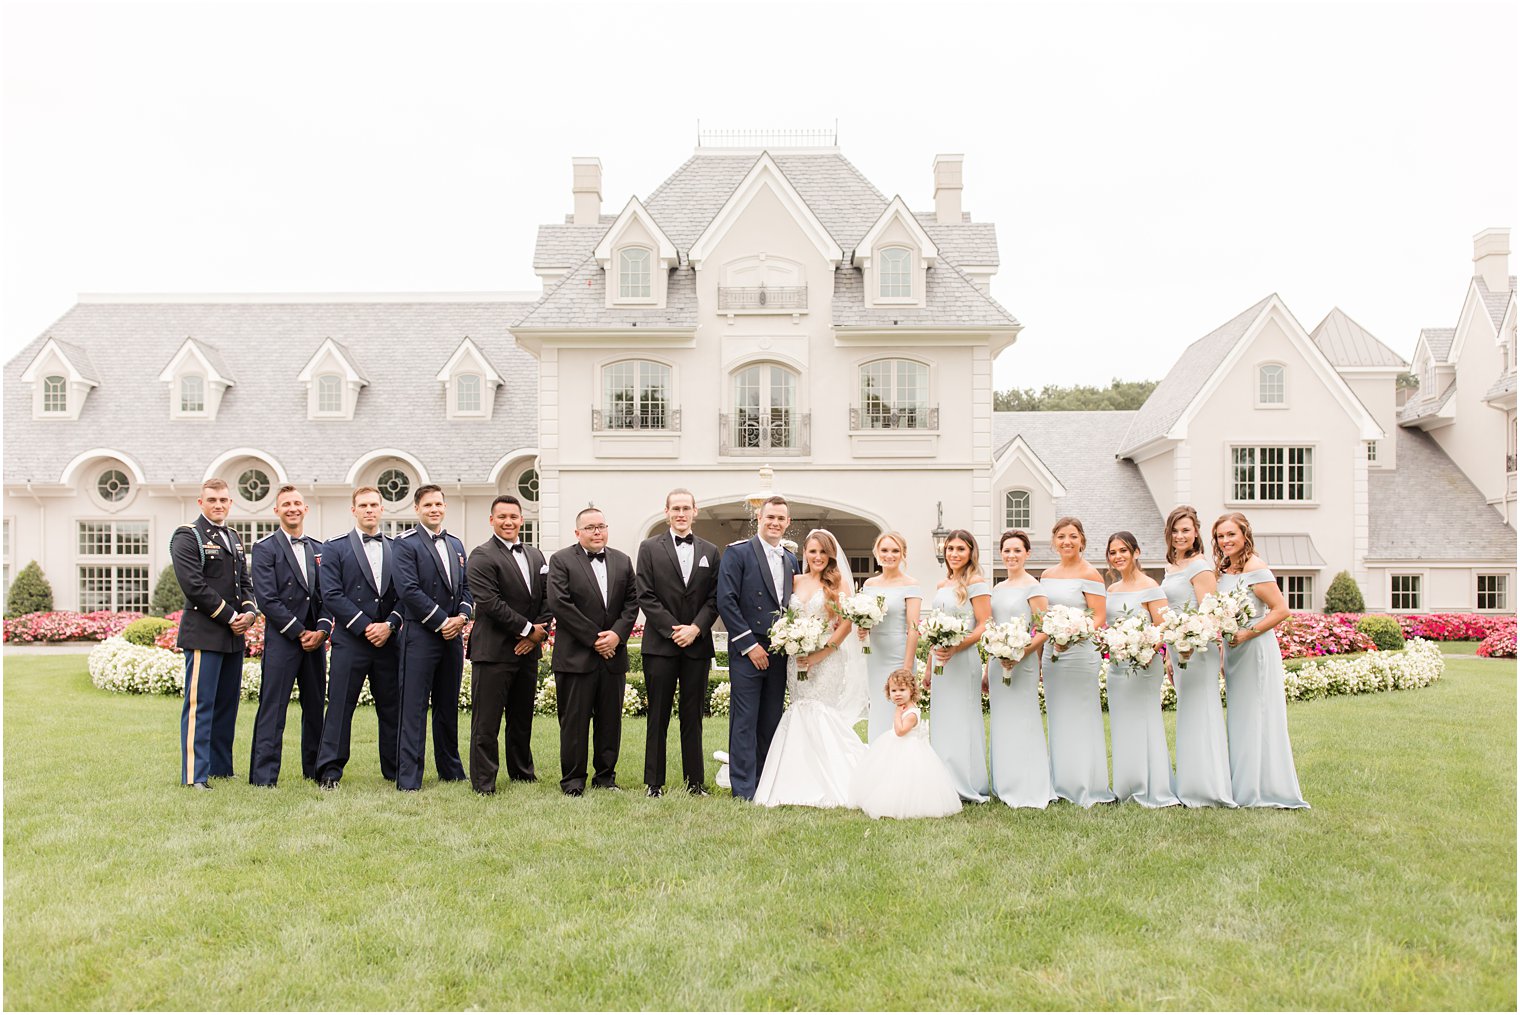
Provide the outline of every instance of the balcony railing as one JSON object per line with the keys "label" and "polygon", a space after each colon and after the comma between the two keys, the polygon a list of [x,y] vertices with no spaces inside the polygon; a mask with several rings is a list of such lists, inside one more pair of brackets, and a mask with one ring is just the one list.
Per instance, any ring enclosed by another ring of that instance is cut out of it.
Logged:
{"label": "balcony railing", "polygon": [[1506,456],[1506,473],[1516,473],[1517,469],[1517,456],[1514,454],[1510,454]]}
{"label": "balcony railing", "polygon": [[760,287],[718,287],[718,308],[720,312],[744,310],[772,310],[784,312],[806,311],[808,303],[807,285],[766,287],[763,283]]}
{"label": "balcony railing", "polygon": [[849,411],[849,427],[851,431],[889,429],[939,430],[939,406],[925,406],[891,407],[884,404],[864,408],[852,406]]}
{"label": "balcony railing", "polygon": [[658,408],[652,410],[646,407],[642,412],[631,407],[612,413],[605,413],[600,409],[592,409],[592,432],[651,431],[669,432],[681,430],[681,409]]}
{"label": "balcony railing", "polygon": [[732,414],[720,414],[720,453],[724,455],[806,455],[810,453],[810,414],[772,409],[768,415],[755,411],[743,411]]}

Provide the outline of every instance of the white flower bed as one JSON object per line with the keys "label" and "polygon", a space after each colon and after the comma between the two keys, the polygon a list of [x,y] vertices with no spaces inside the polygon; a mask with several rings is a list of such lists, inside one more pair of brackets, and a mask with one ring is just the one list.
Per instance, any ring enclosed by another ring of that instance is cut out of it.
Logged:
{"label": "white flower bed", "polygon": [[1351,659],[1328,657],[1285,672],[1285,687],[1288,700],[1311,700],[1344,694],[1361,694],[1426,687],[1440,679],[1444,672],[1444,658],[1435,642],[1416,638],[1408,641],[1404,650],[1396,652],[1373,652]]}

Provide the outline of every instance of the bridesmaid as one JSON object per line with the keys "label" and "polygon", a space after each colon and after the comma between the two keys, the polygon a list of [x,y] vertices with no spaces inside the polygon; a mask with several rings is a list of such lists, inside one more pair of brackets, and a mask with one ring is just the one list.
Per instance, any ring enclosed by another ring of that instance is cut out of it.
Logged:
{"label": "bridesmaid", "polygon": [[[1100,652],[1090,640],[1057,652],[1053,641],[1046,641],[1043,666],[1052,788],[1055,795],[1084,807],[1116,800],[1108,784],[1108,763],[1099,690]],[[1069,516],[1058,519],[1052,531],[1052,545],[1059,557],[1059,563],[1043,572],[1039,582],[1049,604],[1091,609],[1096,626],[1104,624],[1106,599],[1105,589],[1095,568],[1081,557],[1087,542],[1080,520]]]}
{"label": "bridesmaid", "polygon": [[[1159,652],[1145,668],[1110,660],[1107,685],[1112,745],[1113,791],[1120,801],[1131,800],[1149,809],[1181,805],[1172,788],[1173,777],[1159,701],[1164,677],[1164,658]],[[1159,623],[1166,597],[1156,581],[1144,573],[1139,566],[1139,545],[1131,532],[1121,530],[1109,537],[1105,551],[1111,575],[1118,579],[1107,589],[1106,616],[1110,625],[1132,612],[1147,612],[1152,623]]]}
{"label": "bridesmaid", "polygon": [[[1009,807],[1045,808],[1056,797],[1051,788],[1049,760],[1038,694],[1040,652],[1047,636],[1037,631],[1024,656],[1014,664],[989,659],[986,683],[989,688],[990,712],[990,752],[993,793]],[[1000,538],[1000,555],[1009,576],[993,588],[991,600],[992,619],[998,624],[1016,621],[1028,627],[1033,613],[1043,612],[1049,607],[1040,585],[1024,568],[1033,545],[1025,531],[1008,529]],[[1011,684],[1004,685],[1004,676],[1011,673]]]}
{"label": "bridesmaid", "polygon": [[[879,535],[872,550],[882,572],[865,582],[863,588],[884,595],[886,599],[885,616],[881,623],[869,631],[871,652],[867,656],[869,712],[867,741],[874,741],[881,733],[893,731],[896,708],[886,693],[887,678],[896,669],[905,669],[916,673],[917,630],[922,596],[916,581],[902,570],[907,543],[899,532],[889,531]],[[856,634],[864,640],[868,632],[861,628]]]}
{"label": "bridesmaid", "polygon": [[[1169,663],[1177,694],[1175,791],[1185,807],[1221,806],[1234,808],[1224,714],[1219,687],[1221,660],[1217,642],[1194,651],[1188,659],[1172,658]],[[1178,611],[1217,591],[1217,578],[1211,563],[1205,555],[1198,515],[1191,506],[1175,507],[1166,520],[1168,567],[1161,584],[1171,608]]]}
{"label": "bridesmaid", "polygon": [[1282,661],[1275,629],[1290,614],[1272,573],[1255,551],[1250,523],[1242,513],[1232,512],[1220,516],[1211,530],[1220,588],[1224,593],[1245,585],[1249,590],[1258,614],[1249,627],[1239,630],[1225,647],[1223,667],[1228,703],[1226,712],[1233,800],[1240,807],[1308,808],[1300,792],[1287,727]]}
{"label": "bridesmaid", "polygon": [[963,529],[951,530],[944,547],[947,577],[938,583],[932,606],[942,611],[960,614],[972,621],[970,633],[959,645],[934,650],[933,657],[945,665],[942,673],[935,677],[932,664],[925,676],[924,685],[931,690],[929,731],[931,744],[950,772],[959,795],[968,802],[985,803],[990,791],[985,752],[985,728],[981,704],[982,670],[976,645],[991,615],[990,590],[979,569],[975,536]]}

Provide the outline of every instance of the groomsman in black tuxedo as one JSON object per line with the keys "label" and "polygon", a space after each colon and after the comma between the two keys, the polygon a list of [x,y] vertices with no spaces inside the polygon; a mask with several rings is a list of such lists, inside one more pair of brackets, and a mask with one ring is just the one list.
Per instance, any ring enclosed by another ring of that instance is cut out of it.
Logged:
{"label": "groomsman in black tuxedo", "polygon": [[602,511],[588,506],[576,515],[576,543],[557,552],[549,560],[548,605],[555,619],[556,642],[552,654],[561,736],[561,790],[567,795],[582,796],[587,780],[587,723],[593,723],[593,787],[616,789],[615,770],[620,745],[621,717],[628,665],[626,644],[637,618],[639,606],[632,562],[626,554],[607,547],[608,529]]}
{"label": "groomsman in black tuxedo", "polygon": [[549,568],[542,553],[519,539],[523,518],[519,499],[503,493],[494,499],[488,521],[494,534],[470,553],[467,564],[468,585],[474,598],[477,618],[469,639],[468,656],[472,664],[472,711],[469,772],[474,791],[484,794],[495,793],[498,770],[498,742],[504,715],[506,723],[505,758],[508,777],[515,782],[536,780],[531,747],[532,722],[539,664],[551,617],[545,601]]}
{"label": "groomsman in black tuxedo", "polygon": [[648,720],[644,779],[649,797],[662,796],[666,773],[667,736],[672,704],[679,686],[682,770],[689,793],[706,796],[702,742],[702,723],[714,647],[711,630],[717,618],[716,595],[719,551],[715,544],[695,536],[691,529],[697,513],[694,495],[684,488],[670,491],[665,502],[669,530],[644,541],[638,551],[637,576],[639,603],[646,619],[642,651],[648,701]]}
{"label": "groomsman in black tuxedo", "polygon": [[318,624],[322,611],[317,569],[321,557],[310,540],[304,536],[304,520],[308,507],[296,486],[282,485],[276,493],[275,510],[281,529],[256,543],[251,552],[253,589],[267,621],[258,707],[254,724],[249,776],[251,785],[274,786],[280,773],[284,732],[292,687],[298,687],[301,712],[301,765],[304,778],[314,779],[323,723],[323,706],[326,694],[326,630]]}
{"label": "groomsman in black tuxedo", "polygon": [[440,781],[463,781],[466,777],[458,749],[459,695],[463,663],[462,629],[475,616],[462,541],[442,528],[447,507],[441,487],[428,483],[415,491],[414,504],[420,523],[396,539],[396,576],[401,610],[407,622],[402,649],[400,728],[398,747],[397,788],[402,791],[420,791],[424,765],[427,714],[431,703],[434,757]]}

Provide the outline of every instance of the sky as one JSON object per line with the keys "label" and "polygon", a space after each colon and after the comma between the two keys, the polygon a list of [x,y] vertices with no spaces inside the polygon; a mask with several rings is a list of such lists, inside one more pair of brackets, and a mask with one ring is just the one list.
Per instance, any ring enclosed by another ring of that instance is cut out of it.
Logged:
{"label": "sky", "polygon": [[87,292],[397,292],[538,290],[530,265],[536,227],[571,211],[571,157],[599,156],[604,168],[603,211],[647,195],[691,154],[698,129],[834,129],[846,156],[885,194],[931,211],[934,155],[964,153],[964,208],[997,226],[1002,261],[992,292],[1026,327],[995,365],[998,389],[1161,377],[1189,343],[1274,291],[1308,330],[1336,305],[1407,358],[1421,327],[1454,326],[1471,272],[1472,234],[1516,224],[1520,173],[1520,16],[1514,3],[900,4],[881,3],[521,4],[302,3],[89,4],[56,1],[0,5],[0,336],[7,361]]}

